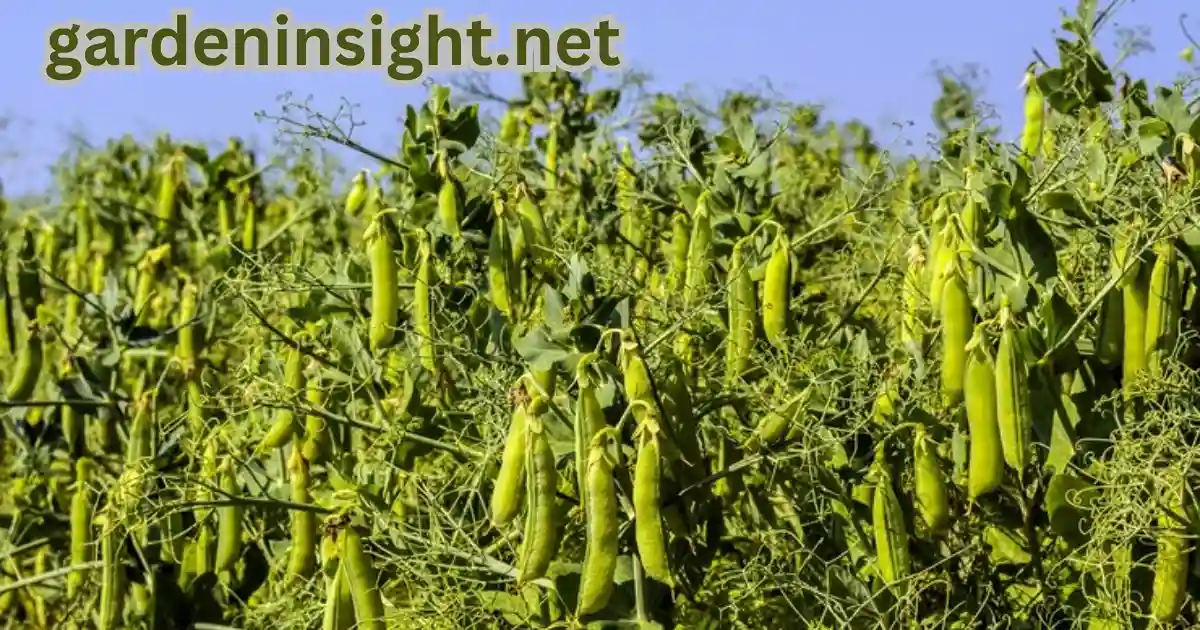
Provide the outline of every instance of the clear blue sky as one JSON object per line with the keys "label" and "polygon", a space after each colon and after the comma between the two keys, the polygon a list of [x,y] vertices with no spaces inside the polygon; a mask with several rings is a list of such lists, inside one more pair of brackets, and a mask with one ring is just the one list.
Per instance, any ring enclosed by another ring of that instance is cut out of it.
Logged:
{"label": "clear blue sky", "polygon": [[[1019,122],[1021,94],[1017,86],[1034,47],[1054,60],[1053,35],[1059,24],[1060,7],[1075,4],[1048,0],[1007,0],[1002,2],[842,0],[826,1],[658,2],[651,0],[611,0],[601,3],[525,1],[451,0],[440,4],[447,19],[460,21],[482,14],[502,30],[515,22],[540,22],[554,27],[611,14],[624,29],[620,52],[627,64],[654,73],[657,87],[673,90],[690,83],[709,89],[752,85],[766,78],[786,97],[824,103],[833,117],[858,118],[875,127],[882,143],[897,138],[894,121],[913,121],[917,126],[904,135],[917,141],[930,129],[928,109],[937,92],[932,65],[976,63],[988,72],[987,93],[1009,134]],[[232,133],[269,145],[277,131],[272,123],[256,121],[255,111],[278,112],[277,96],[289,91],[299,98],[313,96],[316,107],[331,112],[342,96],[363,106],[358,115],[369,123],[358,138],[386,150],[396,141],[396,119],[405,104],[422,100],[423,87],[390,83],[381,71],[329,72],[175,72],[147,69],[117,73],[94,73],[73,84],[54,84],[44,77],[46,38],[52,25],[65,21],[166,23],[174,5],[138,0],[115,3],[48,0],[0,3],[0,113],[14,119],[0,134],[0,177],[11,194],[37,189],[47,184],[46,166],[62,151],[70,132],[82,132],[93,141],[130,132],[145,138],[167,129],[176,137],[221,142]],[[386,9],[390,21],[414,18],[427,6],[408,3],[379,4],[360,0],[298,0],[280,5],[253,0],[207,0],[192,7],[193,20],[218,23],[269,23],[276,10],[290,10],[294,21],[332,24],[364,23],[371,9]],[[1185,67],[1177,56],[1187,43],[1177,23],[1187,0],[1138,0],[1125,3],[1116,20],[1118,27],[1147,28],[1157,49],[1126,62],[1132,75],[1166,83]],[[497,88],[512,89],[516,75],[499,73],[492,80]],[[1114,38],[1110,27],[1105,40],[1111,63]],[[1200,12],[1194,9],[1193,30],[1200,33]]]}

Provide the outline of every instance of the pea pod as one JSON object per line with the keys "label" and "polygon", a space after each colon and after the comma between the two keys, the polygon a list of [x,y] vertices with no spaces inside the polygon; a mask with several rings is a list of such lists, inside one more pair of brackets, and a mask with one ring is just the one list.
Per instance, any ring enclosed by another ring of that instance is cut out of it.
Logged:
{"label": "pea pod", "polygon": [[635,535],[638,554],[646,574],[651,578],[671,587],[674,582],[670,571],[666,543],[665,530],[663,525],[661,500],[662,468],[658,438],[647,424],[640,432],[639,445],[634,469],[633,496]]}
{"label": "pea pod", "polygon": [[352,596],[349,589],[349,583],[346,577],[344,567],[338,562],[333,571],[333,575],[328,579],[326,589],[326,599],[323,614],[323,621],[322,630],[352,630],[355,626],[355,617]]}
{"label": "pea pod", "polygon": [[96,520],[102,531],[100,538],[101,582],[98,624],[99,630],[115,630],[122,626],[122,620],[127,583],[122,563],[123,549],[125,538],[117,525],[102,516]]}
{"label": "pea pod", "polygon": [[625,395],[632,408],[632,414],[639,424],[644,420],[649,409],[656,409],[656,404],[650,372],[642,353],[639,344],[630,337],[622,340],[621,349],[621,358]]}
{"label": "pea pod", "polygon": [[919,243],[915,239],[907,254],[908,262],[904,278],[902,293],[905,310],[901,320],[901,342],[910,353],[916,356],[921,356],[925,340],[925,329],[924,312],[926,297],[921,283],[925,273],[925,257]]}
{"label": "pea pod", "polygon": [[[276,419],[258,445],[256,451],[261,452],[268,450],[281,448],[290,442],[294,436],[301,432],[303,428],[297,419],[295,411],[289,407],[278,409]],[[303,357],[299,344],[306,335],[300,334],[296,338],[297,344],[288,348],[284,368],[284,384],[285,398],[290,400],[305,389],[305,379]]]}
{"label": "pea pod", "polygon": [[21,224],[22,243],[17,255],[17,288],[20,308],[27,320],[37,320],[37,310],[44,302],[44,296],[41,275],[41,261],[38,255],[36,239],[36,230],[37,220],[32,217],[27,217]]}
{"label": "pea pod", "polygon": [[1183,527],[1172,514],[1182,516],[1186,515],[1186,491],[1177,481],[1168,492],[1158,517],[1159,525],[1162,530],[1158,535],[1157,554],[1154,565],[1154,577],[1150,609],[1152,617],[1160,624],[1171,624],[1178,618],[1187,596],[1187,581],[1189,570],[1189,559],[1191,543],[1186,536],[1179,534],[1178,530]]}
{"label": "pea pod", "polygon": [[1020,139],[1021,159],[1026,168],[1037,158],[1043,146],[1043,136],[1045,124],[1046,106],[1045,98],[1037,82],[1037,77],[1034,71],[1035,66],[1031,65],[1026,73],[1024,81],[1026,92],[1024,103],[1024,125]]}
{"label": "pea pod", "polygon": [[393,229],[389,215],[390,210],[385,210],[376,214],[364,233],[363,239],[368,248],[372,282],[370,323],[369,328],[369,343],[373,353],[391,346],[394,340],[399,302],[398,270],[394,255]]}
{"label": "pea pod", "polygon": [[458,185],[448,172],[443,178],[438,197],[438,214],[443,227],[452,237],[459,238],[461,234],[461,218]]}
{"label": "pea pod", "polygon": [[[93,539],[92,520],[93,494],[90,488],[90,479],[94,465],[90,459],[82,458],[76,461],[76,485],[71,504],[70,523],[70,556],[72,564],[83,564],[91,561],[93,554]],[[66,580],[68,598],[74,598],[83,584],[85,573],[80,571],[69,573]]]}
{"label": "pea pod", "polygon": [[241,247],[246,252],[252,252],[258,249],[258,225],[260,209],[251,196],[249,187],[243,186],[236,195],[236,212],[242,216],[242,228]]}
{"label": "pea pod", "polygon": [[360,533],[351,525],[338,533],[340,567],[344,568],[353,601],[357,630],[382,630],[386,628],[384,607],[377,582],[377,571],[371,558],[365,551]]}
{"label": "pea pod", "polygon": [[172,155],[161,167],[158,174],[158,184],[156,204],[156,214],[162,225],[167,225],[176,219],[179,202],[179,191],[182,183],[180,177],[182,165],[179,157]]}
{"label": "pea pod", "polygon": [[606,605],[614,590],[614,581],[618,552],[618,507],[613,472],[613,463],[606,451],[612,436],[611,431],[606,429],[596,433],[588,446],[584,477],[587,490],[584,501],[586,526],[586,546],[580,581],[577,614],[581,616],[596,613]]}
{"label": "pea pod", "polygon": [[1008,466],[1019,474],[1023,473],[1029,461],[1033,422],[1028,375],[1028,365],[1023,348],[1017,336],[1017,330],[1008,310],[1003,310],[1001,317],[1003,330],[1001,334],[996,359],[996,381],[997,419],[1004,459]]}
{"label": "pea pod", "polygon": [[785,233],[781,229],[775,240],[771,255],[768,260],[763,281],[762,312],[762,323],[765,337],[773,344],[780,345],[789,325],[791,274],[791,262],[790,243]]}
{"label": "pea pod", "polygon": [[433,275],[430,257],[430,247],[427,235],[422,232],[418,256],[419,262],[413,291],[413,313],[414,329],[417,337],[418,353],[421,364],[431,373],[437,374],[437,359],[435,353],[431,293]]}
{"label": "pea pod", "polygon": [[964,380],[964,395],[969,434],[968,479],[967,483],[968,499],[972,501],[997,489],[1003,481],[1004,457],[998,421],[998,414],[995,365],[989,352],[983,325],[976,326],[969,351]]}
{"label": "pea pod", "polygon": [[[318,526],[316,513],[308,510],[292,510],[291,515],[291,546],[287,569],[288,577],[293,580],[307,578],[316,567]],[[308,462],[300,452],[293,450],[289,460],[289,470],[291,489],[291,502],[299,504],[309,504],[312,500],[310,491],[311,477]]]}
{"label": "pea pod", "polygon": [[1164,363],[1174,351],[1181,317],[1183,288],[1181,282],[1177,251],[1172,240],[1164,240],[1154,247],[1156,257],[1151,273],[1147,296],[1147,305],[1145,323],[1146,338],[1144,344],[1146,355],[1145,362],[1148,376],[1156,379],[1161,377]]}
{"label": "pea pod", "polygon": [[881,458],[877,458],[877,478],[872,503],[872,520],[879,574],[883,581],[890,586],[908,577],[911,571],[911,563],[908,534],[904,519],[904,514],[892,484],[892,479]]}
{"label": "pea pod", "polygon": [[512,252],[512,243],[505,220],[506,215],[497,197],[496,204],[496,213],[490,235],[487,262],[487,274],[492,304],[501,313],[509,317],[513,316],[513,304],[510,267]]}
{"label": "pea pod", "polygon": [[589,365],[598,355],[592,353],[581,358],[576,368],[578,391],[576,402],[574,431],[575,435],[575,450],[577,477],[580,503],[586,505],[588,484],[587,480],[590,446],[595,435],[607,425],[602,407],[597,396],[595,383],[588,371]]}
{"label": "pea pod", "polygon": [[1146,367],[1147,355],[1145,345],[1147,334],[1146,322],[1149,300],[1149,281],[1140,260],[1130,258],[1130,245],[1127,241],[1119,244],[1114,253],[1126,272],[1121,281],[1124,324],[1122,377],[1126,398],[1134,391],[1130,387]]}
{"label": "pea pod", "polygon": [[353,178],[344,203],[344,211],[349,215],[357,215],[365,206],[367,201],[369,190],[368,181],[369,171],[365,169],[361,169]]}
{"label": "pea pod", "polygon": [[671,230],[671,237],[668,256],[669,264],[667,282],[667,286],[672,295],[681,295],[684,287],[690,238],[690,221],[684,213],[680,212],[673,215],[670,220]]}
{"label": "pea pod", "polygon": [[530,416],[527,420],[525,435],[525,462],[526,510],[524,534],[522,539],[518,569],[518,583],[524,583],[544,577],[559,547],[560,528],[557,522],[558,512],[556,497],[558,479],[553,452],[539,416]]}
{"label": "pea pod", "polygon": [[[218,507],[218,532],[214,571],[218,572],[231,571],[240,557],[243,546],[243,538],[242,507],[236,503]],[[220,489],[224,495],[223,499],[235,501],[240,498],[241,491],[236,472],[231,460],[227,459],[218,470]]]}
{"label": "pea pod", "polygon": [[918,425],[914,439],[914,487],[916,498],[916,504],[927,528],[932,533],[938,533],[948,525],[950,516],[947,489],[944,476],[936,454],[933,449],[934,445],[926,430],[922,425]]}
{"label": "pea pod", "polygon": [[696,203],[696,208],[692,215],[692,231],[690,235],[683,294],[685,307],[694,307],[708,289],[708,281],[710,272],[712,232],[711,219],[709,208],[709,195],[707,191],[701,193]]}
{"label": "pea pod", "polygon": [[525,476],[527,410],[525,405],[520,405],[513,412],[502,456],[500,471],[494,484],[491,500],[491,521],[495,526],[500,527],[512,521],[518,514],[524,490]]}
{"label": "pea pod", "polygon": [[29,323],[24,341],[19,350],[16,363],[6,387],[5,394],[6,400],[21,402],[29,400],[36,387],[42,371],[43,357],[43,344],[40,334],[40,328],[35,319]]}
{"label": "pea pod", "polygon": [[755,310],[754,286],[743,253],[743,241],[739,241],[734,247],[729,260],[728,313],[728,336],[726,340],[726,358],[725,375],[727,383],[735,383],[748,369],[754,340],[755,324],[754,318]]}
{"label": "pea pod", "polygon": [[[312,464],[322,464],[327,461],[331,454],[333,442],[333,434],[331,426],[325,417],[315,414],[308,414],[305,419],[304,438],[302,446],[302,454],[305,461]],[[315,360],[310,363],[309,369],[313,373],[307,380],[306,393],[305,397],[308,406],[317,409],[323,408],[325,401],[325,393],[321,386],[317,366]]]}
{"label": "pea pod", "polygon": [[964,277],[956,263],[956,259],[953,258],[946,262],[943,271],[945,278],[941,299],[942,345],[941,389],[944,404],[948,407],[955,405],[963,400],[963,384],[966,359],[966,346],[970,339],[974,316]]}

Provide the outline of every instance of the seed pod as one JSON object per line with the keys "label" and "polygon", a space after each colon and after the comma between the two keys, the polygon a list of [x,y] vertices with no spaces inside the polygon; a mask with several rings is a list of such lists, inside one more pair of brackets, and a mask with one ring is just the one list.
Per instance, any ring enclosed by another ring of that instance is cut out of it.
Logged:
{"label": "seed pod", "polygon": [[662,466],[658,438],[652,430],[643,430],[640,435],[640,443],[635,464],[633,494],[635,537],[638,554],[647,576],[668,586],[673,585],[666,545],[665,531],[663,526],[661,500]]}
{"label": "seed pod", "polygon": [[[626,398],[632,407],[632,415],[640,425],[646,417],[649,409],[657,409],[649,369],[642,354],[639,344],[630,336],[622,341],[621,348],[621,358],[623,377],[623,384]],[[639,401],[644,404],[636,405],[634,401]]]}
{"label": "seed pod", "polygon": [[710,271],[710,252],[712,237],[711,217],[708,206],[709,196],[706,190],[699,195],[692,217],[692,231],[690,236],[684,285],[684,304],[689,307],[695,306],[708,289],[708,278]]}
{"label": "seed pod", "polygon": [[1146,354],[1146,369],[1151,378],[1161,378],[1164,363],[1171,355],[1175,348],[1182,308],[1182,288],[1176,248],[1171,240],[1165,240],[1155,245],[1156,260],[1152,270],[1147,297],[1147,305],[1145,323],[1146,338],[1144,347]]}
{"label": "seed pod", "polygon": [[942,347],[941,389],[944,404],[948,407],[955,405],[963,400],[963,382],[966,359],[965,347],[970,338],[974,315],[964,278],[957,266],[954,258],[946,263],[943,272],[945,279],[941,299]]}
{"label": "seed pod", "polygon": [[91,208],[87,200],[82,197],[75,202],[74,222],[75,242],[73,259],[80,268],[87,264],[92,248],[92,230],[94,218]]}
{"label": "seed pod", "polygon": [[549,123],[544,149],[545,157],[545,187],[547,191],[554,191],[557,187],[557,175],[558,149],[559,145],[558,136],[559,131],[557,122],[553,120]]}
{"label": "seed pod", "polygon": [[516,206],[517,217],[526,236],[526,242],[533,246],[533,259],[536,261],[544,257],[551,247],[550,235],[541,210],[528,194],[522,191]]}
{"label": "seed pod", "polygon": [[372,302],[370,318],[369,337],[370,349],[374,353],[390,346],[394,341],[399,301],[398,272],[394,254],[391,220],[384,210],[377,214],[367,228],[363,237],[368,246],[372,281]]}
{"label": "seed pod", "polygon": [[39,260],[36,241],[36,230],[37,220],[28,216],[21,224],[22,246],[18,252],[17,265],[17,287],[20,307],[27,320],[33,320],[37,318],[37,308],[44,303],[43,288],[41,278],[41,261]]}
{"label": "seed pod", "polygon": [[[86,430],[84,416],[73,406],[68,404],[60,407],[60,424],[69,455],[73,458],[81,457],[86,447]],[[60,380],[64,381],[74,378],[76,374],[69,358],[63,360],[63,366],[60,373]]]}
{"label": "seed pod", "polygon": [[588,447],[584,478],[587,490],[584,501],[587,536],[584,561],[581,572],[577,614],[581,616],[597,612],[606,605],[614,589],[614,579],[618,553],[618,507],[613,472],[613,464],[606,452],[611,435],[605,432],[595,434]]}
{"label": "seed pod", "polygon": [[244,187],[235,195],[237,212],[242,216],[242,237],[241,241],[242,249],[247,252],[252,252],[256,250],[258,245],[258,221],[259,209],[250,195],[249,187]]}
{"label": "seed pod", "polygon": [[925,297],[922,281],[925,273],[925,256],[918,241],[915,239],[907,254],[908,261],[902,289],[905,311],[901,323],[901,342],[910,352],[920,356],[925,342],[925,323],[924,319]]}
{"label": "seed pod", "polygon": [[935,533],[942,531],[949,523],[949,510],[946,483],[937,456],[934,451],[931,439],[922,425],[918,425],[914,441],[914,486],[919,512],[930,532]]}
{"label": "seed pod", "polygon": [[222,242],[226,242],[233,235],[235,220],[234,211],[228,200],[228,194],[222,194],[217,200],[216,212],[218,223],[218,234]]}
{"label": "seed pod", "polygon": [[497,199],[496,203],[497,210],[496,215],[489,238],[489,244],[487,266],[491,300],[496,309],[507,317],[513,317],[512,290],[510,284],[510,268],[512,253],[512,245],[505,219],[505,214]]}
{"label": "seed pod", "polygon": [[1027,169],[1043,147],[1043,137],[1045,122],[1045,99],[1037,83],[1033,64],[1026,72],[1024,83],[1026,90],[1024,105],[1024,123],[1020,143],[1020,147],[1022,154],[1021,160]]}
{"label": "seed pod", "polygon": [[152,457],[154,450],[154,420],[151,410],[151,397],[150,393],[145,393],[134,403],[134,412],[129,431],[126,453],[126,467],[131,468],[136,466],[141,462]]}
{"label": "seed pod", "polygon": [[1121,363],[1123,348],[1123,337],[1125,331],[1123,309],[1123,295],[1119,289],[1114,289],[1107,294],[1101,307],[1097,329],[1097,336],[1094,343],[1096,350],[1096,357],[1103,363],[1110,366],[1115,366]]}
{"label": "seed pod", "polygon": [[755,323],[754,319],[755,309],[754,285],[750,275],[749,269],[744,260],[742,248],[744,241],[740,241],[734,245],[729,261],[728,314],[728,336],[726,342],[726,359],[725,374],[726,382],[731,384],[736,382],[748,368],[754,341]]}
{"label": "seed pod", "polygon": [[126,588],[125,573],[122,561],[124,542],[125,538],[116,523],[111,523],[101,515],[97,520],[102,532],[100,538],[101,576],[101,586],[98,625],[99,630],[115,630],[122,626]]}
{"label": "seed pod", "polygon": [[[308,578],[316,567],[317,553],[317,516],[315,512],[304,510],[291,510],[291,548],[287,568],[289,580]],[[300,453],[293,449],[289,462],[289,469],[291,488],[291,499],[293,503],[304,504],[312,503],[310,488],[311,478],[308,463]]]}
{"label": "seed pod", "polygon": [[352,630],[355,626],[355,618],[353,606],[353,601],[344,567],[334,559],[335,565],[332,577],[327,581],[325,606],[323,613],[323,621],[322,630]]}
{"label": "seed pod", "polygon": [[1149,295],[1149,280],[1139,259],[1130,260],[1129,242],[1119,243],[1114,253],[1122,268],[1127,270],[1121,281],[1124,324],[1123,351],[1123,376],[1122,380],[1127,398],[1133,390],[1130,387],[1146,367],[1147,354],[1145,345],[1147,334],[1147,322]]}
{"label": "seed pod", "polygon": [[987,346],[983,325],[976,326],[965,370],[964,399],[969,429],[968,500],[974,502],[977,498],[998,489],[1003,479],[1004,465],[1004,454],[999,430],[995,367]]}
{"label": "seed pod", "polygon": [[176,219],[180,186],[181,186],[180,175],[182,165],[177,156],[171,156],[159,171],[156,210],[157,217],[163,225],[168,224]]}
{"label": "seed pod", "polygon": [[532,381],[530,390],[537,400],[544,402],[553,398],[556,391],[557,377],[558,371],[554,365],[545,370],[541,370],[531,367],[529,371]]}
{"label": "seed pod", "polygon": [[[294,410],[290,408],[280,408],[277,414],[276,419],[257,447],[258,452],[281,448],[290,442],[292,438],[301,432],[303,428],[298,421]],[[288,347],[286,362],[284,368],[284,386],[286,399],[292,399],[305,389],[303,365],[303,355],[298,345]],[[305,335],[301,334],[296,336],[299,343]]]}
{"label": "seed pod", "polygon": [[908,577],[911,570],[910,556],[908,546],[909,541],[902,508],[892,485],[892,480],[881,458],[877,458],[877,477],[872,503],[873,528],[879,573],[884,582],[890,586]]}
{"label": "seed pod", "polygon": [[941,317],[940,301],[941,291],[945,278],[944,272],[946,261],[954,258],[958,250],[957,231],[949,222],[951,193],[944,193],[938,197],[930,217],[928,264],[926,271],[931,311],[932,316],[935,320]]}
{"label": "seed pod", "polygon": [[[71,504],[70,523],[70,556],[72,564],[83,564],[91,561],[93,554],[92,509],[92,493],[89,487],[91,472],[94,465],[90,459],[82,458],[76,461],[76,485]],[[66,580],[68,598],[74,598],[83,584],[85,573],[80,571],[69,573]]]}
{"label": "seed pod", "polygon": [[366,554],[360,535],[352,525],[340,531],[338,535],[340,564],[345,570],[345,575],[349,584],[357,623],[355,627],[359,630],[382,630],[386,628],[384,607],[377,582],[377,571],[371,558]]}
{"label": "seed pod", "polygon": [[83,273],[80,264],[75,257],[67,259],[66,268],[66,276],[65,280],[68,287],[73,290],[66,292],[63,325],[63,335],[67,341],[73,343],[78,341],[80,332],[80,319],[82,308],[82,301],[80,297],[75,291],[83,291]]}
{"label": "seed pod", "polygon": [[996,380],[997,420],[1005,462],[1020,475],[1028,465],[1032,431],[1032,410],[1028,380],[1028,367],[1023,349],[1017,336],[1016,326],[1005,310],[1001,316],[1003,329],[996,358]]}
{"label": "seed pod", "polygon": [[356,215],[363,209],[366,204],[369,190],[368,181],[369,171],[365,169],[361,169],[353,178],[345,201],[344,210],[349,215]]}
{"label": "seed pod", "polygon": [[196,324],[192,321],[196,316],[197,308],[198,288],[190,277],[185,277],[180,293],[180,300],[177,313],[176,324],[178,328],[178,339],[176,351],[177,355],[185,364],[196,361],[198,354],[198,345],[196,339]]}
{"label": "seed pod", "polygon": [[[328,421],[324,417],[314,414],[307,414],[305,421],[305,437],[302,447],[302,454],[305,461],[312,464],[322,464],[326,462],[331,454],[333,439],[332,431]],[[315,373],[308,380],[306,391],[306,403],[313,408],[323,408],[325,400],[325,393],[321,386],[319,376],[316,372],[316,364],[314,360],[309,367]]]}
{"label": "seed pod", "polygon": [[558,480],[554,457],[540,417],[532,416],[527,419],[525,435],[525,460],[526,510],[524,534],[520,550],[518,583],[524,583],[544,577],[558,549],[560,532],[557,522],[558,511],[556,503],[556,494]]}
{"label": "seed pod", "polygon": [[[232,570],[240,557],[243,545],[242,534],[242,507],[236,504],[217,507],[219,524],[217,546],[214,571],[219,573]],[[221,491],[227,500],[240,498],[240,486],[231,460],[226,460],[221,466],[218,472]]]}
{"label": "seed pod", "polygon": [[780,346],[789,326],[791,273],[791,265],[790,242],[781,230],[775,241],[772,253],[767,263],[763,281],[762,300],[762,322],[764,334],[770,343]]}
{"label": "seed pod", "polygon": [[576,402],[574,430],[575,436],[576,465],[579,496],[581,504],[586,505],[587,484],[589,449],[595,435],[607,425],[603,410],[597,397],[595,383],[588,371],[588,365],[598,356],[593,353],[582,357],[576,367],[578,390]]}
{"label": "seed pod", "polygon": [[500,527],[512,521],[518,513],[524,490],[527,411],[526,406],[522,405],[516,408],[513,413],[501,461],[501,466],[494,485],[491,500],[491,519],[494,526]]}
{"label": "seed pod", "polygon": [[755,451],[771,445],[786,436],[793,424],[794,420],[806,404],[809,396],[809,391],[807,389],[793,397],[781,406],[774,406],[766,413],[756,426],[753,435],[747,440],[746,447],[748,451]]}
{"label": "seed pod", "polygon": [[437,374],[438,369],[434,346],[431,289],[433,279],[428,238],[423,232],[418,255],[418,268],[414,285],[413,300],[413,312],[414,328],[417,336],[418,352],[421,363],[430,373]]}
{"label": "seed pod", "polygon": [[443,227],[447,233],[456,238],[461,237],[461,221],[459,195],[456,182],[450,177],[445,177],[442,182],[438,197],[438,213]]}
{"label": "seed pod", "polygon": [[90,292],[94,294],[102,294],[105,290],[107,281],[108,267],[108,261],[102,252],[95,252],[91,258],[91,271],[89,280],[90,288]]}
{"label": "seed pod", "polygon": [[1187,581],[1189,570],[1190,541],[1178,531],[1182,526],[1171,514],[1186,515],[1186,491],[1176,482],[1165,497],[1164,506],[1158,518],[1161,530],[1157,542],[1157,554],[1154,566],[1154,578],[1150,610],[1152,616],[1159,624],[1171,624],[1176,620],[1187,597]]}
{"label": "seed pod", "polygon": [[690,238],[690,222],[686,214],[678,212],[673,214],[670,221],[671,227],[671,237],[668,256],[669,263],[667,285],[672,295],[681,295],[684,288],[687,269],[687,262]]}
{"label": "seed pod", "polygon": [[[14,318],[14,296],[11,295],[7,272],[1,272],[0,277],[0,357],[6,358],[16,353],[17,337],[17,330]],[[0,272],[6,267],[2,239],[0,239]]]}
{"label": "seed pod", "polygon": [[20,348],[16,363],[5,391],[5,398],[10,401],[21,402],[28,401],[36,387],[41,374],[43,361],[43,344],[37,322],[34,320],[29,322],[25,342]]}

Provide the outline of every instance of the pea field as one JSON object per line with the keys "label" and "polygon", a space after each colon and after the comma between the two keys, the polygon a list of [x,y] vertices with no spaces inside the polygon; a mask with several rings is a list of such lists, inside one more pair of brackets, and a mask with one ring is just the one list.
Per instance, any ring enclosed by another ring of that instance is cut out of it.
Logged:
{"label": "pea field", "polygon": [[865,125],[828,120],[817,107],[731,91],[715,106],[563,72],[527,74],[501,107],[460,85],[429,87],[427,101],[407,107],[395,148],[362,147],[333,120],[291,109],[272,121],[295,142],[358,151],[373,168],[329,167],[313,151],[264,153],[235,138],[217,147],[164,135],[146,142],[125,137],[63,155],[49,205],[0,200],[0,628],[196,630],[570,628],[689,629],[1135,629],[1200,627],[1200,384],[1200,100],[1187,80],[1160,86],[1117,70],[1094,43],[1105,16],[1085,0],[1026,72],[1024,120],[1007,121],[1009,142],[981,118],[969,88],[948,81],[932,109],[939,134],[920,158],[885,151]]}

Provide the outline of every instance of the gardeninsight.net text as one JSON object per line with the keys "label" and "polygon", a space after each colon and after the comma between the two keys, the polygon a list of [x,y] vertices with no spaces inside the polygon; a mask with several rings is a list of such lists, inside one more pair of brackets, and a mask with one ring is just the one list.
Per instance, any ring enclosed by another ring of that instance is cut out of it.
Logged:
{"label": "gardeninsight.net text", "polygon": [[365,25],[332,26],[293,23],[289,12],[277,12],[271,25],[192,25],[189,11],[177,11],[169,24],[110,24],[75,22],[58,25],[49,31],[46,76],[56,82],[73,82],[92,70],[137,69],[147,61],[162,69],[275,70],[384,69],[389,78],[398,82],[413,82],[429,71],[476,70],[545,71],[559,69],[578,71],[593,67],[616,68],[622,63],[615,49],[621,38],[621,29],[609,18],[554,29],[543,25],[517,24],[511,27],[511,49],[489,52],[488,43],[496,31],[483,16],[465,23],[445,23],[440,12],[427,11],[421,20],[389,25],[383,11],[371,12]]}

